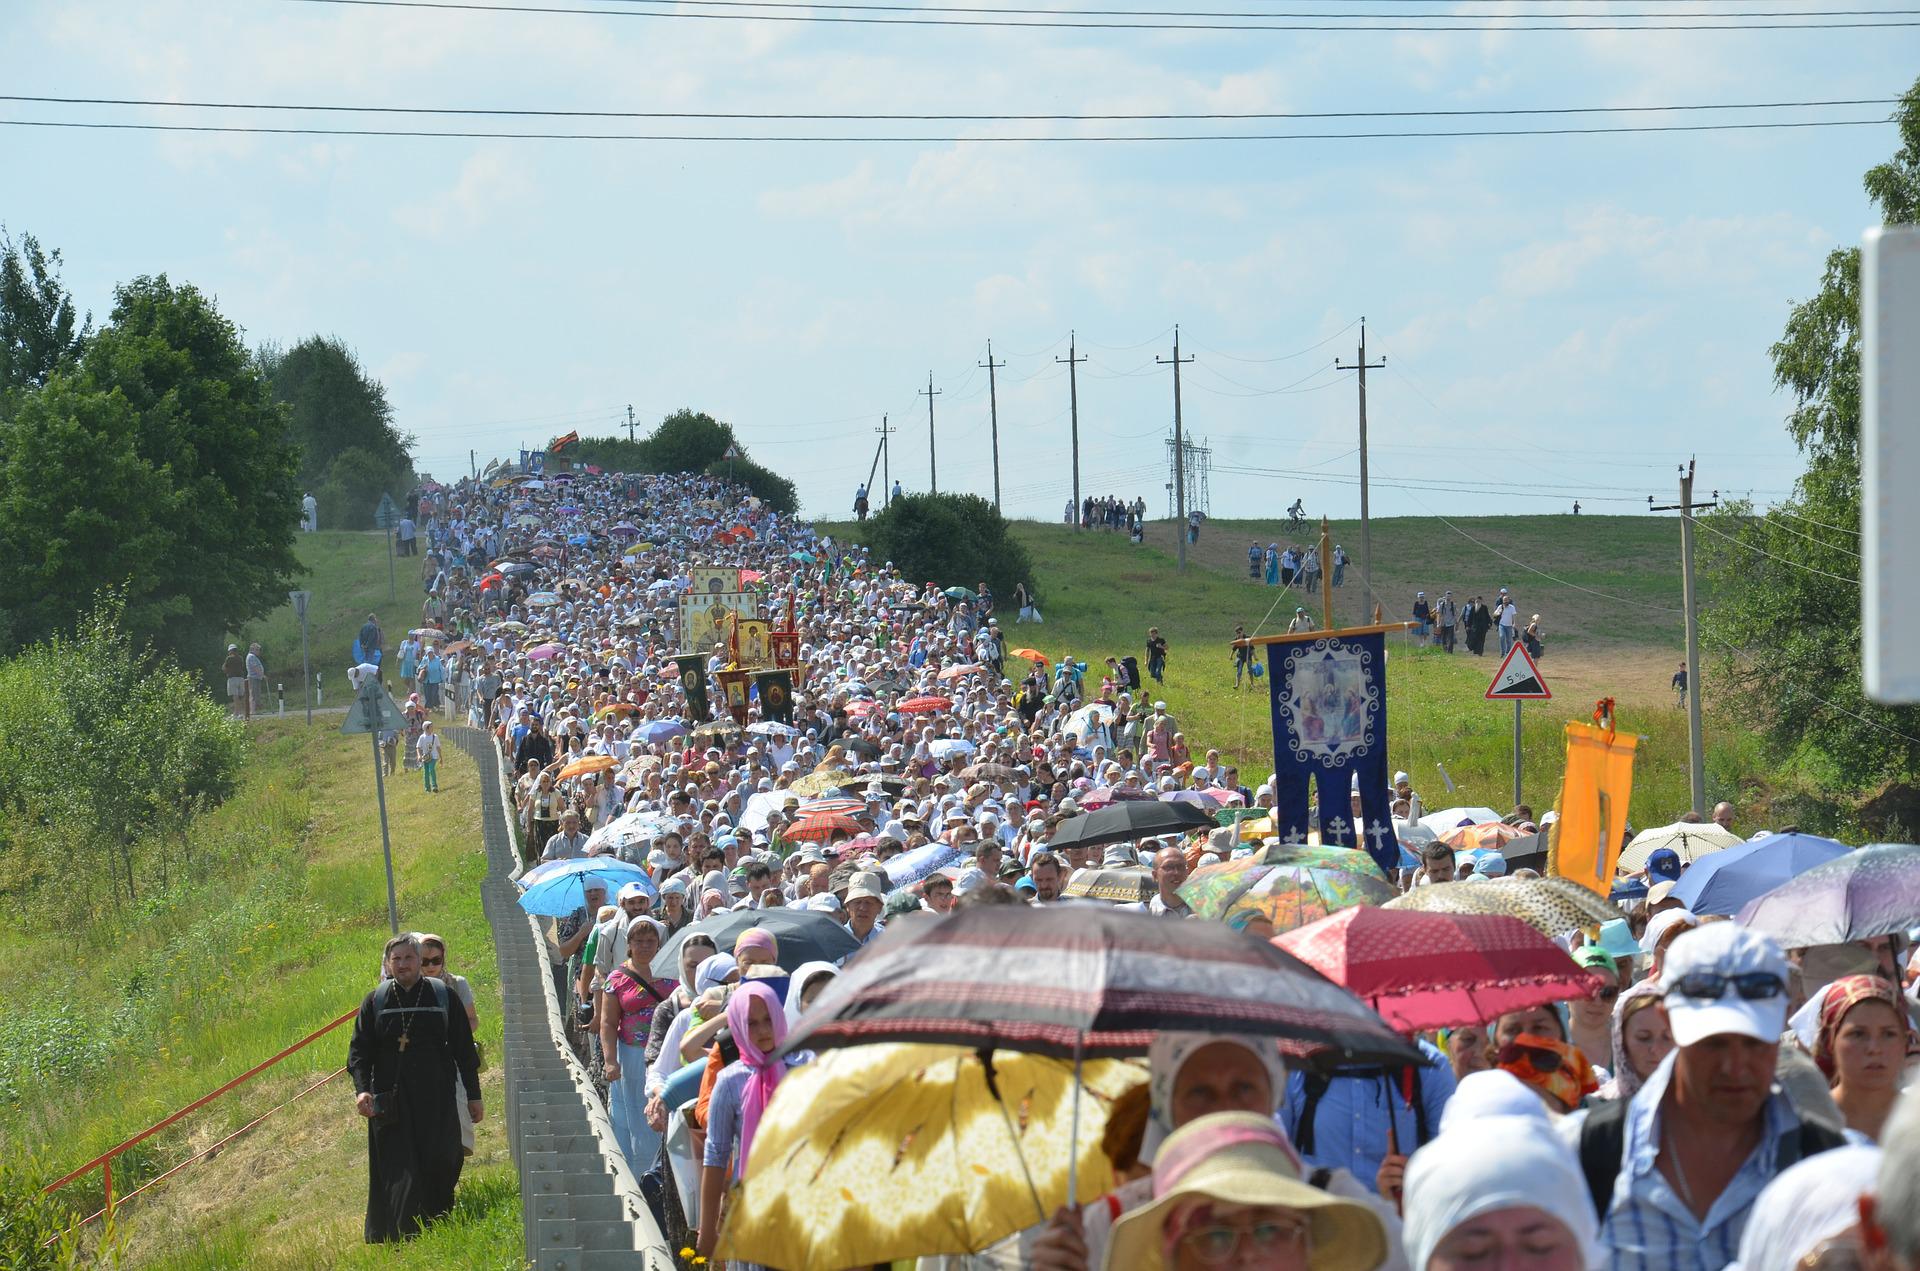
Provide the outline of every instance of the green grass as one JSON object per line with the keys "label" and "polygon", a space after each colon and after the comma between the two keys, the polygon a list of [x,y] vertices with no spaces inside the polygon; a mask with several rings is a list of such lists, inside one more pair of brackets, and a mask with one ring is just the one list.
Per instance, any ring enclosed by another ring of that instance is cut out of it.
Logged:
{"label": "green grass", "polygon": [[[312,592],[308,621],[312,668],[324,673],[328,699],[338,704],[346,699],[344,671],[352,643],[369,613],[378,613],[390,646],[396,645],[407,629],[420,625],[421,600],[420,557],[397,559],[393,565],[393,600],[389,599],[388,549],[385,534],[378,532],[325,531],[296,536],[296,553],[308,572],[292,586]],[[230,637],[244,646],[251,641],[261,642],[270,682],[284,682],[290,711],[303,700],[297,695],[302,671],[301,624],[289,601]]]}
{"label": "green grass", "polygon": [[[355,1006],[374,981],[388,922],[369,743],[325,725],[270,721],[256,728],[256,749],[236,797],[192,825],[195,877],[149,893],[140,907],[78,930],[59,921],[59,897],[44,899],[0,940],[8,975],[0,985],[0,1152],[33,1154],[48,1178],[67,1172]],[[483,1122],[455,1219],[399,1257],[358,1248],[366,1188],[364,1135],[342,1076],[121,1210],[122,1265],[137,1267],[384,1265],[492,1268],[517,1265],[521,1242],[516,1184],[499,1124]],[[401,924],[440,932],[479,996],[482,1041],[497,1058],[502,1034],[496,969],[478,890],[485,873],[473,762],[453,749],[442,763],[443,795],[429,796],[404,772],[387,786]],[[126,1191],[258,1116],[345,1061],[345,1027],[125,1155],[116,1171],[116,1192]],[[98,1172],[60,1193],[75,1208],[90,1214],[102,1195]],[[489,1114],[499,1110],[497,1064],[487,1075]]]}

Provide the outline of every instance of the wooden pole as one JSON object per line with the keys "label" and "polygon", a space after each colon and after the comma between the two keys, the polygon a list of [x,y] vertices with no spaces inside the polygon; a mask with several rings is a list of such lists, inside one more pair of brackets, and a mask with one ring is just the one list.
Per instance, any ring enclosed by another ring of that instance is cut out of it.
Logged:
{"label": "wooden pole", "polygon": [[1330,523],[1323,514],[1319,543],[1319,551],[1321,590],[1323,617],[1322,630],[1331,630],[1334,624],[1332,620],[1331,573],[1329,566],[1331,546],[1330,533]]}

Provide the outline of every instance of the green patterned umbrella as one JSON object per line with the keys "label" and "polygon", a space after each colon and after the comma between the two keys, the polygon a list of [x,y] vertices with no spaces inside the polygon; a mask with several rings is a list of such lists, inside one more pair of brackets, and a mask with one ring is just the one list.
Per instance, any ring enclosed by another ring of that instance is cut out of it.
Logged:
{"label": "green patterned umbrella", "polygon": [[[1356,904],[1382,904],[1396,893],[1375,862],[1365,852],[1329,846],[1307,845],[1278,845],[1262,853],[1197,869],[1178,893],[1201,918],[1222,919],[1249,897],[1257,901],[1254,907],[1274,918],[1276,929],[1289,929],[1298,922],[1281,923],[1283,916],[1308,912],[1318,905],[1318,911],[1299,921],[1308,921]],[[1298,892],[1297,903],[1288,897]]]}

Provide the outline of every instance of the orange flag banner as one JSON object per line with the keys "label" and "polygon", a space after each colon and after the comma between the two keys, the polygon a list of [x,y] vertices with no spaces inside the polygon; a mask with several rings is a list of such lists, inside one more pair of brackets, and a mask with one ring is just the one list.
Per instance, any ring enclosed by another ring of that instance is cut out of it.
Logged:
{"label": "orange flag banner", "polygon": [[1549,835],[1547,874],[1572,879],[1603,897],[1609,895],[1626,828],[1637,740],[1634,735],[1615,732],[1609,710],[1605,727],[1579,722],[1566,724],[1566,766],[1557,806],[1559,816]]}

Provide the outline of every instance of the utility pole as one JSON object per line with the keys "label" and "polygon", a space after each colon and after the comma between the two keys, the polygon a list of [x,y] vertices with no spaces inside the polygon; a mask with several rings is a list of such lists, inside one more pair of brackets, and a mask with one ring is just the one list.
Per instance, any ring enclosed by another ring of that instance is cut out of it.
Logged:
{"label": "utility pole", "polygon": [[991,422],[994,493],[994,504],[996,512],[1001,511],[1001,497],[997,434],[997,391],[995,375],[996,369],[1007,364],[1003,361],[996,363],[993,358],[990,339],[987,344],[987,361],[982,365],[989,370],[990,402],[990,418]]}
{"label": "utility pole", "polygon": [[470,448],[470,468],[472,476],[477,478],[477,452]]}
{"label": "utility pole", "polygon": [[891,492],[889,437],[895,431],[889,427],[887,415],[883,413],[883,423],[881,429],[877,430],[881,437],[882,488],[887,492],[883,495],[883,507],[890,505],[890,490]]}
{"label": "utility pole", "polygon": [[1075,526],[1080,525],[1081,494],[1080,490],[1077,415],[1077,364],[1089,359],[1076,357],[1075,333],[1070,330],[1070,343],[1069,358],[1063,359],[1055,358],[1056,363],[1064,361],[1069,366],[1072,469],[1072,488]]}
{"label": "utility pole", "polygon": [[929,440],[930,480],[930,493],[937,494],[937,457],[935,449],[934,420],[934,397],[944,391],[934,389],[932,372],[929,371],[928,389],[917,393],[928,397]]}
{"label": "utility pole", "polygon": [[[1179,331],[1177,323],[1174,329],[1173,355],[1171,359],[1173,370],[1174,404],[1174,477],[1176,500],[1176,529],[1179,568],[1185,569],[1187,562],[1187,533],[1184,479],[1184,440],[1182,422],[1180,378],[1179,367],[1183,360],[1189,362],[1195,360],[1192,356],[1182,359],[1179,352]],[[1167,364],[1168,360],[1156,357],[1156,362]]]}
{"label": "utility pole", "polygon": [[630,403],[626,408],[630,444],[635,440],[635,416],[633,408]]}
{"label": "utility pole", "polygon": [[1697,815],[1705,816],[1704,746],[1700,692],[1697,602],[1694,568],[1693,512],[1717,506],[1717,489],[1709,501],[1695,503],[1692,498],[1695,463],[1691,458],[1679,476],[1679,501],[1678,505],[1654,506],[1649,495],[1649,512],[1676,510],[1681,513],[1681,532],[1687,676],[1691,809]]}
{"label": "utility pole", "polygon": [[1358,371],[1358,407],[1361,545],[1361,574],[1363,590],[1363,613],[1370,612],[1375,603],[1371,585],[1371,564],[1367,424],[1366,372],[1370,369],[1383,369],[1385,364],[1384,355],[1376,365],[1367,363],[1365,340],[1365,320],[1362,316],[1358,356],[1354,364],[1344,364],[1336,357],[1336,369],[1353,369]]}

